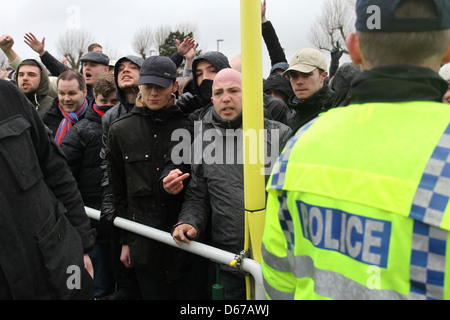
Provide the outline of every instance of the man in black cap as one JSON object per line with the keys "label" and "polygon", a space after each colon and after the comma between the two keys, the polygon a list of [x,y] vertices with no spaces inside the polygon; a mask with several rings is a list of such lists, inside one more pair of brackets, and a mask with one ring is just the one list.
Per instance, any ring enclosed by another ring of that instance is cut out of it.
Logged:
{"label": "man in black cap", "polygon": [[[102,118],[102,123],[103,131],[102,142],[103,146],[100,154],[102,161],[102,179],[103,199],[100,219],[105,223],[113,223],[116,216],[116,212],[113,204],[112,195],[109,185],[106,160],[108,151],[106,147],[108,138],[108,132],[111,125],[115,120],[129,113],[135,106],[139,91],[138,82],[141,68],[144,62],[144,59],[130,54],[119,59],[115,64],[114,69],[114,73],[117,90],[117,96],[120,102],[106,113]],[[113,227],[113,256],[117,257],[117,261],[114,257],[114,272],[117,280],[116,291],[111,295],[102,299],[127,300],[134,299],[141,296],[135,277],[133,269],[126,269],[119,259],[122,246],[118,245],[118,229]],[[189,49],[189,39],[186,38],[180,46],[177,46],[178,51],[170,57],[178,68],[182,61],[182,53]]]}
{"label": "man in black cap", "polygon": [[266,223],[263,240],[263,259],[262,266],[266,292],[270,299],[450,299],[449,269],[450,191],[450,108],[441,101],[449,85],[437,73],[442,63],[450,62],[450,0],[358,0],[356,4],[356,32],[349,35],[347,45],[353,62],[364,70],[352,83],[350,94],[352,104],[343,108],[334,108],[303,127],[289,143],[274,170],[268,188]]}
{"label": "man in black cap", "polygon": [[[107,155],[109,182],[117,215],[167,232],[176,223],[182,204],[181,199],[174,197],[164,197],[159,191],[158,182],[166,158],[172,145],[171,138],[173,131],[183,127],[186,116],[175,103],[175,93],[177,89],[177,67],[170,58],[159,56],[152,56],[142,64],[138,83],[144,106],[135,106],[130,113],[117,120],[111,125],[108,135]],[[143,299],[200,299],[205,297],[206,287],[201,283],[205,271],[200,267],[205,265],[203,260],[191,254],[150,239],[123,231],[121,235],[122,250],[121,259],[125,266],[135,270]]]}

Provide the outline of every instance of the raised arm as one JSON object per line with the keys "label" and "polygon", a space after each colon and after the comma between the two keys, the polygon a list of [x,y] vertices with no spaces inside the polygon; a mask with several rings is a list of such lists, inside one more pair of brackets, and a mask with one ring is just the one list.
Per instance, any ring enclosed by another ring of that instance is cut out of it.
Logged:
{"label": "raised arm", "polygon": [[50,72],[53,76],[58,77],[62,72],[67,71],[67,67],[63,63],[59,61],[47,51],[45,49],[45,36],[40,42],[33,33],[27,33],[24,37],[24,42],[34,51],[39,54],[42,62]]}

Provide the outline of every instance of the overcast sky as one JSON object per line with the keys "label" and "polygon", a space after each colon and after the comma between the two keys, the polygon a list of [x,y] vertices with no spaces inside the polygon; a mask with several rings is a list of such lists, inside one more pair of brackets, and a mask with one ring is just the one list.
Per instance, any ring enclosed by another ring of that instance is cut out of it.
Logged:
{"label": "overcast sky", "polygon": [[[117,53],[118,57],[135,53],[131,46],[135,32],[144,27],[157,28],[164,25],[175,26],[181,22],[197,25],[199,47],[204,51],[217,50],[217,39],[224,39],[220,44],[220,51],[230,58],[240,53],[241,48],[240,37],[240,0],[160,0],[156,1],[132,0],[123,1],[119,0],[102,1],[98,0],[44,0],[40,1],[30,0],[15,0],[9,2],[0,20],[0,33],[13,35],[15,42],[15,50],[23,58],[36,58],[37,56],[23,41],[24,34],[31,31],[40,39],[46,36],[46,49],[60,59],[56,44],[61,35],[71,27],[75,26],[91,33],[97,42],[103,45],[105,49]],[[267,17],[273,24],[289,61],[298,49],[312,46],[308,36],[311,26],[320,14],[323,0],[267,0]],[[263,42],[263,68],[265,77],[270,69],[270,60]],[[80,13],[78,20],[76,12]]]}

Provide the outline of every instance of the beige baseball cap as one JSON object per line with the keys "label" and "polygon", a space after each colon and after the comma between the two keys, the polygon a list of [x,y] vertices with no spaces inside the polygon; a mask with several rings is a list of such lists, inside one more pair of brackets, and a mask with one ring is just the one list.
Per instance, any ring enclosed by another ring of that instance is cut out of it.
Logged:
{"label": "beige baseball cap", "polygon": [[292,58],[290,62],[289,68],[282,75],[287,75],[291,71],[296,71],[304,73],[309,73],[318,68],[327,71],[328,69],[326,59],[324,55],[319,51],[315,49],[311,48],[305,48],[297,52]]}

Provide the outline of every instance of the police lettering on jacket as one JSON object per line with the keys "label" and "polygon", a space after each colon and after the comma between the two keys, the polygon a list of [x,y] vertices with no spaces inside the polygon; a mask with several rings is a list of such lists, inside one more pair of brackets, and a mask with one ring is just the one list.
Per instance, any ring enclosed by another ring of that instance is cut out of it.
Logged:
{"label": "police lettering on jacket", "polygon": [[313,206],[297,200],[298,211],[301,212],[300,217],[304,237],[312,242],[313,246],[323,249],[336,251],[346,255],[354,259],[367,264],[386,268],[388,259],[391,230],[391,222],[369,218],[348,213],[336,209]]}

